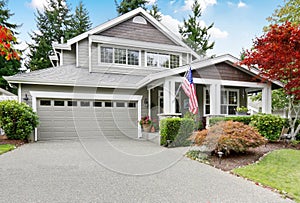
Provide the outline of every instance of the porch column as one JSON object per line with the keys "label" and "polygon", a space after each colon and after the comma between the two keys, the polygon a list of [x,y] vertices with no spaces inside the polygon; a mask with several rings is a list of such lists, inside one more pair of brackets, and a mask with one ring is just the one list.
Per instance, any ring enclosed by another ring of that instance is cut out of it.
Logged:
{"label": "porch column", "polygon": [[148,89],[148,114],[151,119],[151,89]]}
{"label": "porch column", "polygon": [[175,113],[176,111],[175,93],[175,81],[171,81],[167,80],[164,83],[163,92],[164,112],[165,113]]}
{"label": "porch column", "polygon": [[210,96],[210,114],[213,115],[220,115],[221,97],[221,85],[219,84],[211,84],[210,87],[210,92],[209,90]]}
{"label": "porch column", "polygon": [[262,113],[264,113],[271,114],[272,112],[272,91],[271,86],[270,84],[266,84],[266,85],[262,90]]}

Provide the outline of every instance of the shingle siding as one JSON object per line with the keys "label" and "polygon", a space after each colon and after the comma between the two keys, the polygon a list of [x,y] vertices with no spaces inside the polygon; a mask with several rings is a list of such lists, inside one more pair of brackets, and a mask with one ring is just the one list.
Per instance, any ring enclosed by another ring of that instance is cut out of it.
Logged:
{"label": "shingle siding", "polygon": [[99,35],[113,37],[128,39],[140,41],[150,42],[155,43],[172,45],[176,45],[173,41],[168,38],[150,23],[144,24],[133,23],[133,18],[126,21],[106,30],[100,33],[96,33]]}

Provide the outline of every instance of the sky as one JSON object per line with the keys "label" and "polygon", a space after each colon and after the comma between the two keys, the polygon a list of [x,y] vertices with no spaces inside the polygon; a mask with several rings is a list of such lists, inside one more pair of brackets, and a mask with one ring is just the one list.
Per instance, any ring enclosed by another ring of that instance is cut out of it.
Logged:
{"label": "sky", "polygon": [[[215,23],[210,32],[211,36],[210,40],[215,42],[214,48],[208,52],[208,55],[215,55],[230,54],[238,58],[243,48],[247,49],[251,47],[253,38],[263,35],[263,26],[268,25],[266,18],[272,15],[275,9],[284,4],[284,0],[199,0],[202,8],[201,25],[208,25]],[[26,43],[32,43],[29,34],[37,30],[36,27],[35,14],[38,9],[43,9],[43,5],[46,5],[46,0],[8,0],[8,7],[14,15],[9,21],[23,25],[17,30],[20,34],[16,37],[21,43],[18,48],[26,48]],[[149,6],[156,2],[162,14],[162,24],[179,36],[178,29],[178,25],[182,25],[183,19],[187,19],[191,12],[191,6],[194,0],[149,0]],[[116,10],[114,0],[82,0],[89,13],[91,21],[95,27],[105,22],[118,16]],[[66,0],[73,12],[81,0]]]}

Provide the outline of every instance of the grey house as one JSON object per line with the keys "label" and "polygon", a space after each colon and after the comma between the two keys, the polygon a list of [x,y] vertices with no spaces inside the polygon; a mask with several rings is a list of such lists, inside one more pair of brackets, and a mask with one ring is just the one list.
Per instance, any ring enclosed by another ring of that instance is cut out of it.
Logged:
{"label": "grey house", "polygon": [[277,84],[262,83],[255,72],[250,71],[246,68],[236,65],[237,59],[229,55],[202,59],[175,35],[142,9],[139,8],[107,22],[89,31],[69,40],[64,44],[53,44],[56,55],[50,57],[57,66],[45,69],[4,78],[10,83],[18,87],[19,102],[26,102],[31,105],[40,117],[40,124],[34,133],[34,140],[67,139],[82,137],[111,136],[125,136],[137,138],[142,136],[141,129],[138,120],[147,115],[157,119],[157,114],[172,114],[179,113],[184,114],[187,110],[187,98],[181,90],[175,97],[176,90],[179,86],[188,67],[192,67],[199,105],[199,117],[234,114],[237,107],[247,105],[247,93],[253,91],[263,91],[262,112],[271,113],[271,88]]}

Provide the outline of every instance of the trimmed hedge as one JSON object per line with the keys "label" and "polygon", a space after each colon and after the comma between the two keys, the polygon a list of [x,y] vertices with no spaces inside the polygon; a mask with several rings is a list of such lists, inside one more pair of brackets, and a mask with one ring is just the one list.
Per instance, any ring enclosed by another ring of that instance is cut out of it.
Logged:
{"label": "trimmed hedge", "polygon": [[230,121],[239,122],[243,123],[247,125],[251,122],[251,116],[232,116],[228,117],[216,117],[210,118],[209,122],[210,126],[214,125],[219,122],[222,121]]}
{"label": "trimmed hedge", "polygon": [[13,139],[28,140],[29,136],[33,131],[36,126],[37,128],[38,122],[38,118],[37,114],[33,111],[31,107],[24,103],[20,103],[16,101],[3,101],[1,102],[0,103],[0,124],[1,128],[5,131],[6,136],[10,139]]}
{"label": "trimmed hedge", "polygon": [[194,123],[193,119],[187,118],[165,118],[160,121],[160,129],[161,141],[161,145],[167,145],[167,140],[171,140],[173,144],[171,145],[176,146],[186,146],[190,144],[190,142],[188,139],[191,135],[194,129]]}

